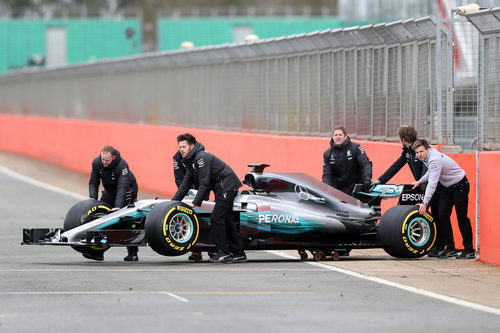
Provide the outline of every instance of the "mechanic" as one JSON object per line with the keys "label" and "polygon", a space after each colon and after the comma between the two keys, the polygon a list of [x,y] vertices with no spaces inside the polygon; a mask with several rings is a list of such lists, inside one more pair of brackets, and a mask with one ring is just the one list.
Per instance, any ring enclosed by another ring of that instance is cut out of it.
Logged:
{"label": "mechanic", "polygon": [[[179,188],[186,174],[187,169],[182,160],[183,159],[179,149],[173,156],[174,172],[175,181],[177,188]],[[196,260],[196,256],[200,256],[198,257],[202,260],[202,256],[201,252],[193,252],[188,258],[188,260]],[[194,180],[192,188],[197,190],[199,187],[198,180]],[[203,200],[209,200],[209,192],[208,192]],[[200,143],[200,150],[205,150],[204,145]]]}
{"label": "mechanic", "polygon": [[212,237],[217,248],[218,252],[208,260],[214,263],[231,263],[246,262],[247,259],[239,233],[233,220],[233,202],[238,192],[238,190],[242,185],[237,176],[231,168],[220,159],[202,149],[202,144],[196,141],[195,137],[188,133],[178,135],[177,140],[184,165],[188,166],[186,174],[181,185],[172,199],[179,201],[183,199],[195,182],[198,182],[199,186],[198,191],[190,206],[201,206],[203,200],[212,189],[215,195],[215,205],[211,215],[211,229]]}
{"label": "mechanic", "polygon": [[372,168],[372,163],[367,156],[363,148],[357,143],[351,142],[346,130],[343,126],[338,126],[334,128],[330,142],[331,147],[324,152],[323,157],[323,170],[322,181],[327,184],[351,196],[355,185],[359,183],[363,184],[363,190],[368,192],[371,186]]}
{"label": "mechanic", "polygon": [[[452,159],[446,155],[430,147],[426,140],[416,140],[413,146],[419,160],[423,161],[428,169],[424,176],[412,184],[416,187],[423,183],[428,182],[425,193],[423,203],[418,205],[420,214],[424,214],[438,184],[439,181],[442,185],[439,195],[439,207],[438,218],[442,231],[443,243],[447,247],[440,252],[437,257],[442,258],[456,257],[459,259],[475,259],[475,251],[473,248],[473,240],[471,224],[468,215],[468,198],[470,186],[464,170]],[[454,205],[459,227],[463,240],[464,251],[459,255],[456,253],[450,217]]]}
{"label": "mechanic", "polygon": [[[401,126],[398,130],[398,135],[402,146],[402,152],[399,158],[377,179],[372,182],[372,184],[386,184],[392,177],[398,173],[405,164],[407,164],[411,171],[416,182],[426,173],[427,168],[423,162],[419,160],[412,146],[417,139],[417,132],[414,127],[406,126]],[[436,190],[429,203],[437,227],[437,237],[436,244],[432,250],[428,254],[429,257],[437,257],[439,252],[440,252],[444,249],[444,245],[442,242],[443,237],[441,234],[441,229],[437,221],[439,205],[439,191],[442,185],[438,183]]]}
{"label": "mechanic", "polygon": [[[89,183],[89,197],[94,200],[98,200],[98,192],[101,181],[104,189],[100,200],[105,202],[112,207],[111,211],[117,210],[128,205],[131,202],[136,201],[138,190],[138,186],[135,178],[126,161],[121,157],[120,152],[111,146],[106,145],[102,150],[99,156],[93,160]],[[138,246],[127,246],[128,254],[124,259],[126,261],[138,261]],[[98,257],[84,253],[83,254],[85,258],[97,260],[103,260],[102,254]]]}

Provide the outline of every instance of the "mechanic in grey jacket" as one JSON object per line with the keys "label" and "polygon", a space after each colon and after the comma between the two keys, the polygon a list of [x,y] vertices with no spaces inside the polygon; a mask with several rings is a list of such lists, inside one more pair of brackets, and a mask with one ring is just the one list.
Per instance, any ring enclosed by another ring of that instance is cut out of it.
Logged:
{"label": "mechanic in grey jacket", "polygon": [[324,152],[323,157],[323,170],[322,181],[327,184],[351,196],[355,184],[363,184],[363,190],[367,191],[371,188],[372,165],[363,148],[357,143],[351,142],[344,127],[340,126],[334,128],[330,142],[331,147]]}
{"label": "mechanic in grey jacket", "polygon": [[211,231],[213,240],[219,252],[208,260],[211,262],[245,262],[247,259],[243,249],[243,245],[239,233],[233,220],[233,202],[242,184],[232,169],[220,159],[204,150],[202,145],[190,133],[178,135],[177,139],[179,146],[179,150],[183,158],[183,162],[187,167],[187,171],[182,183],[175,194],[172,200],[182,200],[196,181],[199,183],[198,191],[192,203],[192,206],[201,206],[203,200],[212,189],[215,195],[215,205],[211,215]]}
{"label": "mechanic in grey jacket", "polygon": [[[104,189],[100,200],[109,204],[115,210],[126,206],[131,201],[135,201],[138,193],[138,186],[135,178],[126,161],[121,158],[120,152],[111,146],[107,145],[101,151],[100,155],[93,160],[89,183],[89,198],[98,200],[98,192],[101,181]],[[126,261],[138,261],[138,246],[127,246],[128,254],[124,259]],[[88,259],[101,260],[103,258],[90,258]]]}
{"label": "mechanic in grey jacket", "polygon": [[[471,224],[468,215],[468,197],[470,186],[464,170],[460,168],[456,162],[448,156],[430,147],[426,140],[418,140],[414,143],[413,147],[418,157],[427,166],[428,170],[419,180],[413,183],[414,188],[422,183],[428,182],[422,204],[418,204],[420,214],[425,214],[429,203],[439,182],[443,186],[440,191],[439,196],[439,208],[438,219],[446,248],[438,254],[439,258],[457,257],[459,259],[471,259],[475,258],[475,252],[473,248],[473,240]],[[464,250],[460,255],[456,253],[450,217],[454,205],[460,231],[462,235]]]}
{"label": "mechanic in grey jacket", "polygon": [[[398,130],[398,135],[403,147],[400,157],[376,180],[372,182],[375,184],[380,183],[385,184],[407,164],[411,171],[416,182],[427,172],[427,168],[423,162],[419,160],[412,146],[417,139],[417,132],[414,127],[406,126],[401,126]],[[429,204],[437,226],[439,226],[438,220],[439,202],[439,192],[442,185],[438,184],[436,189]],[[438,227],[437,232],[438,233],[435,246],[428,254],[429,257],[438,257],[438,255],[444,248],[442,231],[440,227]]]}

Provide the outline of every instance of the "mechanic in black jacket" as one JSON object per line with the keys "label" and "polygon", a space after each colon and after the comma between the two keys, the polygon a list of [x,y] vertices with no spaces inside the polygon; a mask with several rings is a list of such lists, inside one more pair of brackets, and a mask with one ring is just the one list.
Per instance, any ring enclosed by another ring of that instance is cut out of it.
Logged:
{"label": "mechanic in black jacket", "polygon": [[351,142],[346,130],[342,125],[334,128],[330,142],[331,147],[324,152],[323,157],[323,170],[322,181],[327,184],[351,196],[355,184],[363,184],[363,190],[367,191],[371,188],[372,165],[363,148],[357,143]]}
{"label": "mechanic in black jacket", "polygon": [[[179,188],[182,183],[182,182],[187,171],[187,169],[183,162],[183,158],[179,150],[175,153],[173,157],[174,167],[174,172],[175,182],[178,188]],[[193,181],[193,185],[192,188],[197,190],[199,186],[197,178]],[[199,143],[200,147],[201,150],[205,150],[205,148],[203,144]],[[209,194],[208,196],[208,192],[205,200],[208,200]]]}
{"label": "mechanic in black jacket", "polygon": [[[175,181],[177,188],[179,188],[186,174],[187,170],[186,166],[184,165],[182,156],[179,150],[173,156],[174,169],[174,173]],[[201,252],[194,251],[188,258],[188,260],[196,260],[197,255],[201,261],[202,257]],[[199,186],[197,179],[194,179],[192,188],[197,190]],[[199,143],[201,147],[200,150],[205,150],[204,144]],[[203,200],[209,200],[209,194],[208,192]]]}
{"label": "mechanic in black jacket", "polygon": [[239,233],[233,220],[233,202],[238,192],[238,190],[242,185],[237,176],[231,168],[221,160],[215,156],[203,150],[201,145],[190,133],[178,135],[177,139],[179,146],[179,150],[183,158],[183,162],[187,167],[187,171],[182,183],[172,199],[179,201],[183,199],[193,185],[194,182],[198,181],[199,185],[198,191],[191,205],[194,206],[201,206],[203,200],[212,189],[215,195],[215,205],[211,215],[211,231],[213,240],[219,252],[208,260],[211,262],[218,263],[230,263],[245,262],[247,259],[243,249],[243,245]]}
{"label": "mechanic in black jacket", "polygon": [[413,127],[407,126],[403,126],[398,129],[398,135],[403,146],[401,156],[373,183],[380,183],[385,184],[407,163],[415,179],[418,180],[426,173],[427,169],[421,160],[420,161],[412,147],[413,143],[417,140],[417,131]]}
{"label": "mechanic in black jacket", "polygon": [[[138,193],[138,186],[135,177],[131,171],[126,161],[121,158],[120,152],[111,146],[107,145],[102,150],[99,156],[94,159],[92,163],[92,168],[89,183],[89,198],[98,200],[98,192],[101,181],[104,189],[100,200],[105,202],[112,206],[112,210],[116,210],[129,204],[130,201],[135,201]],[[138,261],[138,246],[127,246],[128,254],[124,259],[126,261]],[[94,257],[84,253],[84,257],[96,260],[103,260],[103,257]]]}
{"label": "mechanic in black jacket", "polygon": [[[419,160],[412,146],[417,139],[418,134],[415,128],[408,126],[401,126],[398,130],[398,135],[403,146],[401,155],[378,179],[373,181],[374,184],[382,183],[383,184],[387,183],[392,177],[398,173],[405,164],[407,163],[416,181],[420,180],[427,171],[425,164]],[[436,189],[436,190],[429,204],[436,224],[438,226],[437,233],[436,245],[428,254],[429,257],[438,257],[438,253],[444,249],[443,236],[437,220],[439,208],[439,192],[442,186],[439,182]]]}
{"label": "mechanic in black jacket", "polygon": [[186,173],[186,167],[183,163],[182,161],[182,157],[180,151],[177,151],[175,155],[174,153],[173,159],[174,167],[174,172],[175,182],[178,189],[182,183],[183,180]]}

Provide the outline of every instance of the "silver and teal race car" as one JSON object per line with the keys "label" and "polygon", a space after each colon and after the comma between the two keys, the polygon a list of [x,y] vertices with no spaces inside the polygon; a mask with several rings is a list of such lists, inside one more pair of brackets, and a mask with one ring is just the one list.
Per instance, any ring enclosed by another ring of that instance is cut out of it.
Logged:
{"label": "silver and teal race car", "polygon": [[[246,250],[270,250],[297,249],[302,260],[307,260],[309,251],[317,261],[330,257],[335,259],[353,249],[372,248],[384,248],[387,253],[398,258],[418,258],[428,253],[436,242],[436,227],[432,216],[428,214],[420,215],[416,203],[422,200],[422,192],[411,190],[411,185],[374,185],[369,192],[354,190],[353,198],[304,173],[276,173],[264,172],[267,164],[251,164],[253,170],[245,176],[244,183],[250,188],[240,192],[233,204],[234,220],[239,227],[242,240]],[[83,253],[100,255],[112,246],[148,245],[157,253],[167,256],[178,256],[192,251],[197,261],[201,260],[201,252],[216,252],[210,231],[210,216],[215,203],[210,201],[204,201],[201,207],[192,208],[186,204],[194,200],[194,195],[187,195],[183,202],[167,200],[150,199],[134,202],[121,209],[110,212],[111,207],[102,202],[88,199],[77,203],[67,212],[63,228],[45,229],[23,228],[23,244],[52,245],[65,245]],[[399,204],[389,209],[382,215],[380,207],[381,199],[399,198]]]}

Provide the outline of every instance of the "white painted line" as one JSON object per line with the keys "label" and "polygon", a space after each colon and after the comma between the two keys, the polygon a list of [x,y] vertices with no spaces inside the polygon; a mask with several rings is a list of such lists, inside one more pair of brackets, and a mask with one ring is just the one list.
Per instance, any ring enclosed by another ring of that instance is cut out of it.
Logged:
{"label": "white painted line", "polygon": [[0,295],[8,296],[11,295],[19,296],[34,295],[88,295],[166,295],[176,299],[183,302],[189,302],[187,299],[179,296],[167,291],[104,291],[49,291],[45,292],[37,291],[31,292],[0,292]]}
{"label": "white painted line", "polygon": [[[366,275],[334,266],[327,265],[317,262],[306,261],[305,263],[340,273],[378,283],[410,292],[454,304],[472,309],[490,313],[497,315],[500,315],[500,309],[476,303],[452,297],[413,287],[386,280],[379,278]],[[279,251],[273,251],[265,251],[288,259],[298,259],[298,257]]]}
{"label": "white painted line", "polygon": [[[92,273],[102,273],[106,274],[110,272],[133,272],[142,273],[149,272],[147,273],[162,272],[184,272],[195,273],[199,272],[203,273],[210,272],[221,272],[220,265],[219,268],[176,268],[168,269],[170,268],[161,269],[163,268],[154,269],[114,268],[105,267],[97,269],[0,269],[0,273]],[[317,268],[251,268],[240,267],[236,268],[232,268],[224,269],[224,272],[239,272],[246,271],[250,272],[277,271],[298,271],[302,272],[323,271],[323,269]]]}
{"label": "white painted line", "polygon": [[62,189],[58,187],[50,185],[32,178],[18,173],[2,166],[0,166],[0,172],[1,172],[11,177],[28,183],[42,188],[48,190],[73,197],[81,200],[86,198],[86,197],[76,193]]}
{"label": "white painted line", "polygon": [[172,297],[177,299],[183,302],[188,302],[188,300],[187,299],[180,296],[174,294],[170,292],[162,292],[165,294]]}

